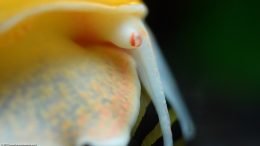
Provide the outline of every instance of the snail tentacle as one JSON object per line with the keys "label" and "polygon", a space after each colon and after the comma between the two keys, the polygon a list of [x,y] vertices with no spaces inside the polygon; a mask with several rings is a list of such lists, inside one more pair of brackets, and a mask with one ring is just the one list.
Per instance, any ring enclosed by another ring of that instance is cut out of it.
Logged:
{"label": "snail tentacle", "polygon": [[160,77],[153,48],[149,37],[145,27],[143,23],[141,21],[140,24],[143,28],[143,32],[145,32],[142,45],[140,48],[133,51],[133,55],[137,63],[138,72],[141,80],[143,84],[151,98],[156,110],[157,111],[160,124],[162,131],[165,146],[172,146],[173,144],[171,128],[170,120],[165,97]]}
{"label": "snail tentacle", "polygon": [[166,98],[169,103],[173,108],[177,115],[178,119],[179,120],[183,135],[186,140],[190,140],[194,137],[195,133],[195,127],[188,110],[182,98],[176,83],[176,81],[172,75],[172,74],[169,67],[166,62],[160,48],[155,39],[151,31],[149,31],[149,37],[150,35],[152,40],[154,51],[155,52],[159,70],[161,79],[165,94],[166,94]]}

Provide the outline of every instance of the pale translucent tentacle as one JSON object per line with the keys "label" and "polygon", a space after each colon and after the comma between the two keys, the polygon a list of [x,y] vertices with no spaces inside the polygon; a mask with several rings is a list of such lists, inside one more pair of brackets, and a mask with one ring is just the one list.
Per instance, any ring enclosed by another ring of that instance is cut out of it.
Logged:
{"label": "pale translucent tentacle", "polygon": [[142,45],[139,49],[133,50],[133,55],[136,60],[138,68],[139,75],[144,86],[148,92],[151,97],[153,103],[158,114],[159,120],[162,130],[163,137],[165,146],[172,146],[173,144],[170,120],[168,111],[162,85],[161,82],[159,72],[157,65],[149,36],[148,36],[144,25],[143,24],[140,20],[136,20],[136,22],[140,23],[141,29],[145,33],[143,36],[143,41]]}
{"label": "pale translucent tentacle", "polygon": [[166,62],[158,44],[157,43],[151,31],[149,31],[149,36],[151,36],[151,38],[153,45],[154,51],[156,55],[160,74],[165,94],[166,94],[166,98],[170,104],[174,109],[180,122],[181,130],[182,128],[183,135],[186,140],[190,140],[194,137],[195,133],[195,129],[194,124],[189,113],[185,104],[182,98],[176,83],[176,81],[172,75],[172,74],[169,67]]}

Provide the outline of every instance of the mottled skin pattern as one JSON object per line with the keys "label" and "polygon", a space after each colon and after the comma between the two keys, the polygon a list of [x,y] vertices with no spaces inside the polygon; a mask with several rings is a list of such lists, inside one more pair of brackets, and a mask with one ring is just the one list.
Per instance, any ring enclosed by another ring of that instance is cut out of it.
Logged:
{"label": "mottled skin pattern", "polygon": [[79,137],[83,136],[92,139],[99,140],[108,139],[119,135],[126,130],[128,130],[133,123],[133,118],[134,114],[139,107],[140,87],[134,63],[131,57],[121,49],[106,46],[105,49],[101,46],[97,47],[92,46],[85,50],[81,50],[82,52],[69,55],[69,57],[61,57],[54,61],[41,61],[31,68],[18,74],[8,81],[10,83],[0,85],[0,143],[37,144],[49,146],[59,145],[70,146],[75,144]]}

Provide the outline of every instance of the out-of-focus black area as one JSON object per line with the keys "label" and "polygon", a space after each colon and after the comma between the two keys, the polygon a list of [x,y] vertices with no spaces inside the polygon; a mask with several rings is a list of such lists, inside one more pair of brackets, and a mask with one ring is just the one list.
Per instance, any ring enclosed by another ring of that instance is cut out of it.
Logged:
{"label": "out-of-focus black area", "polygon": [[199,0],[147,0],[145,1],[150,11],[147,22],[153,31],[172,70],[197,127],[197,134],[195,139],[187,144],[191,146],[256,146],[260,145],[260,82],[260,19],[259,21],[260,12],[259,8],[260,2],[253,0],[249,0],[245,1],[241,0],[217,0],[213,1]]}

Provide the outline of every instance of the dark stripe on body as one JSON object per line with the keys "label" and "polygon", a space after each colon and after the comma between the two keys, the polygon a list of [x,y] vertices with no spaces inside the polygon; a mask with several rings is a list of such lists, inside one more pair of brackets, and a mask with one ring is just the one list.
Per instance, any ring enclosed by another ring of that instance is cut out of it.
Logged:
{"label": "dark stripe on body", "polygon": [[142,120],[138,126],[138,127],[134,135],[131,139],[129,146],[139,146],[141,145],[143,140],[153,129],[157,124],[159,121],[156,110],[155,109],[152,103],[153,102],[150,102],[142,119]]}
{"label": "dark stripe on body", "polygon": [[[182,134],[181,129],[179,123],[179,121],[177,121],[173,123],[172,124],[171,128],[172,132],[172,137],[174,142],[175,142],[182,138]],[[163,143],[163,138],[161,137],[151,146],[161,146],[165,145]]]}
{"label": "dark stripe on body", "polygon": [[[136,131],[132,137],[128,145],[129,146],[141,146],[145,138],[155,127],[159,122],[158,116],[154,106],[152,102],[150,102],[146,109],[145,113]],[[178,121],[174,121],[171,126],[171,128],[173,135],[172,137],[174,141],[175,142],[182,138],[182,134],[180,126]],[[159,139],[155,140],[155,143],[152,145],[155,146],[163,146],[163,140],[162,135]],[[167,107],[170,108],[170,106]]]}

